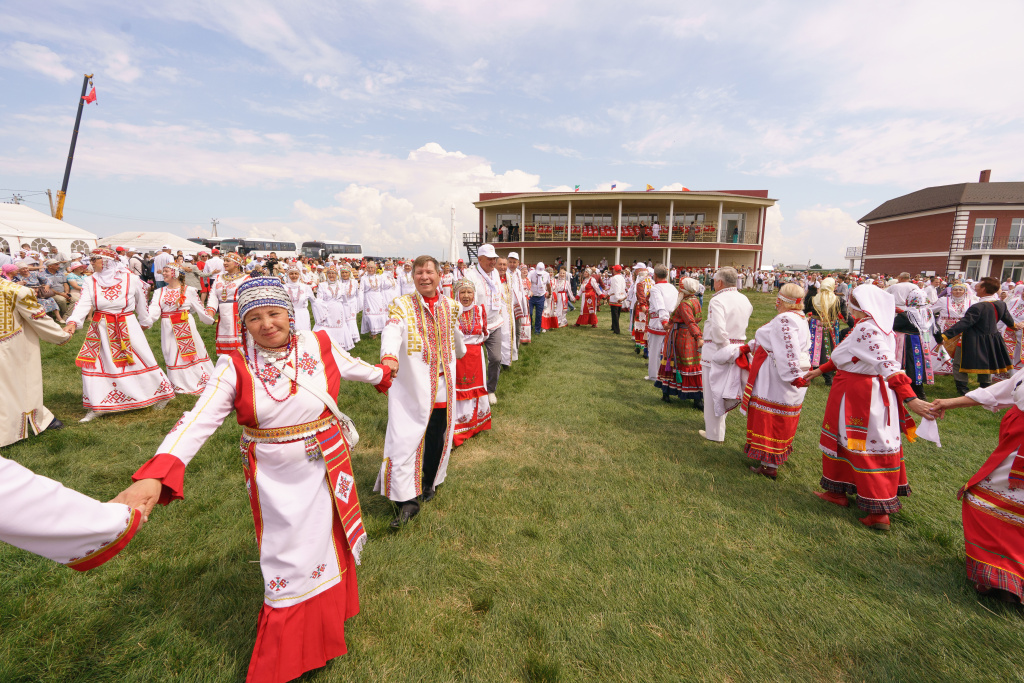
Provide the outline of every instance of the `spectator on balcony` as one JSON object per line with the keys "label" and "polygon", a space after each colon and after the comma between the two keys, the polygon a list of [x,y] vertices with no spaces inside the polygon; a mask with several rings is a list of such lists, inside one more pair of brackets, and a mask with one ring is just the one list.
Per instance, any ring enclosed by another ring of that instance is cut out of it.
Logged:
{"label": "spectator on balcony", "polygon": [[655,220],[651,227],[653,238],[655,241],[660,239],[661,226],[657,220]]}

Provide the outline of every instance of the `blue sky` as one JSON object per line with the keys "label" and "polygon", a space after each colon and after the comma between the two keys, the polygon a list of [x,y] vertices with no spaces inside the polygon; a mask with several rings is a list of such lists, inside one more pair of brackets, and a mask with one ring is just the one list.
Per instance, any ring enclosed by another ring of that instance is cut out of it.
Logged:
{"label": "blue sky", "polygon": [[[632,188],[765,189],[780,202],[769,218],[767,259],[840,265],[845,247],[860,244],[859,217],[884,200],[929,185],[975,181],[981,169],[992,168],[994,181],[1024,180],[1024,99],[1018,29],[1024,22],[1024,2],[667,2],[403,0],[351,0],[345,3],[181,0],[131,3],[81,0],[38,5],[0,0],[0,193],[60,188],[82,74],[93,71],[100,102],[85,111],[64,218],[101,236],[127,230],[161,230],[188,236],[208,233],[210,217],[220,218],[220,234],[356,240],[369,252],[440,254],[448,236],[449,206],[455,204],[458,230],[475,230],[478,218],[471,203],[480,191],[503,190]],[[26,198],[42,210],[45,195]]]}

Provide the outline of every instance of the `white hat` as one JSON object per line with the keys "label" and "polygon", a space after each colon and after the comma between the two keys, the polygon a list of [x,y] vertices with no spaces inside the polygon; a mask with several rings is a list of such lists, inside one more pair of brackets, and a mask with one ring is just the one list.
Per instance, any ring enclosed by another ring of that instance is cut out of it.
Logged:
{"label": "white hat", "polygon": [[518,252],[513,252],[508,253],[508,258],[511,259],[515,258],[513,259],[519,260],[520,256],[519,258]]}
{"label": "white hat", "polygon": [[545,267],[543,262],[538,262],[535,267],[538,270],[544,270]]}
{"label": "white hat", "polygon": [[497,258],[498,256],[494,247],[492,244],[485,244],[480,247],[478,251],[478,255],[490,258]]}
{"label": "white hat", "polygon": [[193,261],[193,257],[190,255],[185,255],[184,258],[185,261]]}
{"label": "white hat", "polygon": [[165,250],[170,250],[173,248],[169,245],[165,245],[160,249]]}

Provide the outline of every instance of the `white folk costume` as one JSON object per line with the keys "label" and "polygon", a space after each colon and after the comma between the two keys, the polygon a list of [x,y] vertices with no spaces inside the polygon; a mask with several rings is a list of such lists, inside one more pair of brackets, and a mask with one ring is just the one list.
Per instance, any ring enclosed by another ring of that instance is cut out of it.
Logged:
{"label": "white folk costume", "polygon": [[353,348],[358,338],[358,329],[354,340],[352,332],[355,316],[349,312],[349,300],[356,294],[357,286],[352,278],[346,281],[337,280],[322,282],[318,288],[316,299],[311,302],[316,321],[314,331],[325,330],[336,345],[347,351]]}
{"label": "white folk costume", "polygon": [[[704,408],[705,438],[714,441],[723,441],[725,436],[725,423],[729,406],[737,407],[740,397],[731,395],[731,383],[722,380],[735,371],[735,357],[726,363],[716,362],[716,354],[732,345],[743,345],[746,339],[746,330],[752,310],[751,302],[734,287],[725,287],[714,294],[708,305],[708,313],[703,332],[703,345],[701,350],[702,384],[704,392]],[[651,325],[654,320],[652,303]]]}
{"label": "white folk costume", "polygon": [[[456,365],[457,359],[465,355],[466,349],[457,321],[461,306],[452,299],[438,295],[430,302],[417,293],[395,299],[389,310],[387,324],[381,336],[381,358],[398,361],[399,368],[388,396],[388,422],[383,453],[383,462],[373,489],[395,502],[408,502],[444,481],[453,438]],[[424,463],[425,450],[436,449],[437,462]],[[438,443],[426,444],[428,432],[439,431]],[[435,467],[436,471],[431,478],[430,470]],[[432,421],[436,430],[430,430]]]}
{"label": "white folk costume", "polygon": [[309,303],[315,300],[315,294],[309,285],[302,282],[292,282],[290,279],[283,284],[292,302],[295,313],[295,324],[296,330],[311,330],[311,320],[310,316]]}
{"label": "white folk costume", "polygon": [[[157,479],[162,483],[161,504],[183,498],[184,471],[201,447],[233,411],[243,428],[240,447],[245,484],[255,523],[264,595],[247,681],[288,681],[345,653],[344,621],[359,612],[355,567],[366,539],[351,463],[348,437],[326,401],[336,401],[345,380],[375,384],[384,391],[391,372],[356,359],[332,344],[326,332],[297,331],[284,351],[263,350],[246,335],[245,350],[219,357],[214,376],[192,411],[186,412],[157,449],[157,454],[135,473],[134,480]],[[238,287],[239,314],[264,306],[287,308],[291,303],[277,277],[256,277]]]}
{"label": "white folk costume", "polygon": [[503,305],[504,320],[509,322],[506,326],[502,337],[501,364],[507,367],[514,361],[518,360],[518,349],[514,327],[511,323],[519,318],[519,309],[510,279],[519,279],[507,271],[505,276],[499,276]]}
{"label": "white folk costume", "polygon": [[149,311],[152,321],[161,320],[161,347],[167,369],[167,375],[176,393],[201,394],[213,373],[214,367],[207,353],[204,342],[199,334],[192,312],[206,325],[213,324],[214,319],[206,313],[195,288],[191,287],[179,288],[164,287],[154,291]]}
{"label": "white folk costume", "polygon": [[491,429],[491,410],[486,386],[487,369],[482,347],[487,335],[486,311],[483,306],[477,305],[467,308],[463,307],[459,319],[459,326],[466,349],[465,355],[457,360],[455,385],[456,389],[455,409],[456,413],[453,441],[453,447],[457,447],[476,434]]}
{"label": "white folk costume", "polygon": [[141,523],[142,513],[125,505],[117,503],[103,503],[66,487],[55,481],[32,472],[19,463],[0,457],[0,540],[80,571],[85,571],[102,565],[123,549],[133,537]]}
{"label": "white folk costume", "polygon": [[669,321],[676,308],[678,300],[678,291],[676,287],[667,282],[658,282],[651,287],[649,295],[649,319],[647,327],[648,337],[648,372],[647,379],[653,381],[657,380],[664,342],[669,329]]}
{"label": "white folk costume", "polygon": [[368,333],[374,335],[380,334],[385,327],[390,299],[388,298],[391,288],[392,279],[386,274],[377,274],[372,271],[362,277],[360,281],[360,289],[362,300],[362,333]]}
{"label": "white folk costume", "polygon": [[[1007,326],[1003,321],[999,321],[996,328],[1002,336],[1008,352],[1014,372],[1024,367],[1024,347],[1022,347],[1022,332],[1013,327]],[[1012,295],[1005,301],[1008,312],[1015,322],[1024,322],[1024,301],[1021,297],[1024,286],[1016,285]],[[1011,373],[1007,373],[996,377],[1008,378]]]}
{"label": "white folk costume", "polygon": [[440,284],[442,292],[446,297],[453,298],[453,285],[456,280],[454,275],[450,272],[442,273]]}
{"label": "white folk costume", "polygon": [[541,325],[542,329],[546,330],[557,329],[559,320],[559,311],[560,301],[554,291],[555,280],[553,272],[549,272],[549,286],[545,298],[545,304],[543,309]]}
{"label": "white folk costume", "polygon": [[83,327],[87,318],[91,321],[82,347],[75,362],[82,369],[83,389],[83,404],[90,414],[116,412],[143,408],[167,401],[174,397],[173,386],[154,358],[142,327],[149,327],[152,322],[141,281],[132,274],[119,271],[116,256],[108,250],[98,249],[92,253],[103,257],[103,269],[85,279],[81,296],[69,320],[79,328]]}
{"label": "white folk costume", "polygon": [[[958,283],[951,287],[951,296],[939,298],[933,306],[932,310],[937,322],[938,332],[944,332],[958,323],[971,305],[971,301],[967,294],[967,287]],[[934,344],[933,349],[932,365],[935,374],[953,374],[954,364],[954,358],[946,352],[941,344]],[[960,342],[959,338],[956,342],[955,356],[959,356],[960,350]],[[955,367],[959,368],[960,359],[955,357]]]}
{"label": "white folk costume", "polygon": [[525,264],[520,266],[519,276],[521,283],[521,293],[523,306],[521,316],[518,320],[519,344],[527,344],[531,342],[533,329],[529,311],[530,283],[528,277],[529,269]]}
{"label": "white folk costume", "polygon": [[567,318],[567,313],[569,302],[574,300],[571,295],[570,285],[567,279],[560,273],[558,278],[553,280],[551,286],[553,297],[555,300],[555,310],[557,322],[557,327],[565,327],[568,325]]}
{"label": "white folk costume", "polygon": [[58,344],[67,343],[71,338],[45,312],[31,289],[0,278],[0,392],[5,397],[0,403],[0,448],[29,436],[29,429],[36,435],[47,428],[54,419],[53,414],[43,405],[43,382],[39,344],[39,339]]}
{"label": "white folk costume", "polygon": [[[236,294],[237,287],[249,277],[244,271],[240,270],[234,274],[229,274],[225,271],[217,275],[211,286],[207,302],[207,314],[212,317],[215,313],[218,318],[215,346],[216,354],[223,355],[241,349],[241,328],[237,313]],[[225,255],[224,259],[234,261],[240,265],[242,261],[238,254],[232,252]]]}
{"label": "white folk costume", "polygon": [[397,285],[397,295],[402,296],[414,293],[416,289],[412,270],[406,272],[404,269],[398,271],[396,275]]}
{"label": "white folk costume", "polygon": [[902,508],[897,498],[911,494],[903,459],[901,432],[906,432],[910,441],[915,439],[915,426],[904,406],[904,401],[915,397],[909,378],[902,372],[895,351],[892,327],[895,311],[893,296],[872,285],[862,285],[853,292],[853,298],[869,317],[861,319],[833,352],[830,361],[819,369],[823,372],[838,370],[829,394],[821,431],[820,448],[823,454],[823,474],[820,486],[831,494],[856,494],[859,507],[874,515],[887,515]]}
{"label": "white folk costume", "polygon": [[748,456],[771,468],[777,467],[788,459],[797,430],[803,401],[806,393],[806,382],[801,379],[811,368],[809,352],[811,342],[808,322],[802,312],[788,311],[778,315],[756,331],[754,339],[749,345],[754,354],[739,411],[747,417],[747,428],[745,450]]}

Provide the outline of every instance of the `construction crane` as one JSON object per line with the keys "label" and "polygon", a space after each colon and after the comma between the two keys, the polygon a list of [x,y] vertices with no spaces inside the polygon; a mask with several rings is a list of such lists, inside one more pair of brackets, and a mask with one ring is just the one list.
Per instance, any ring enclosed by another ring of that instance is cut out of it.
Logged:
{"label": "construction crane", "polygon": [[59,220],[63,220],[63,212],[71,169],[83,110],[86,100],[87,91],[92,79],[93,74],[84,74],[81,96],[78,102],[78,109],[67,162],[61,190],[57,194],[57,205],[53,215]]}

